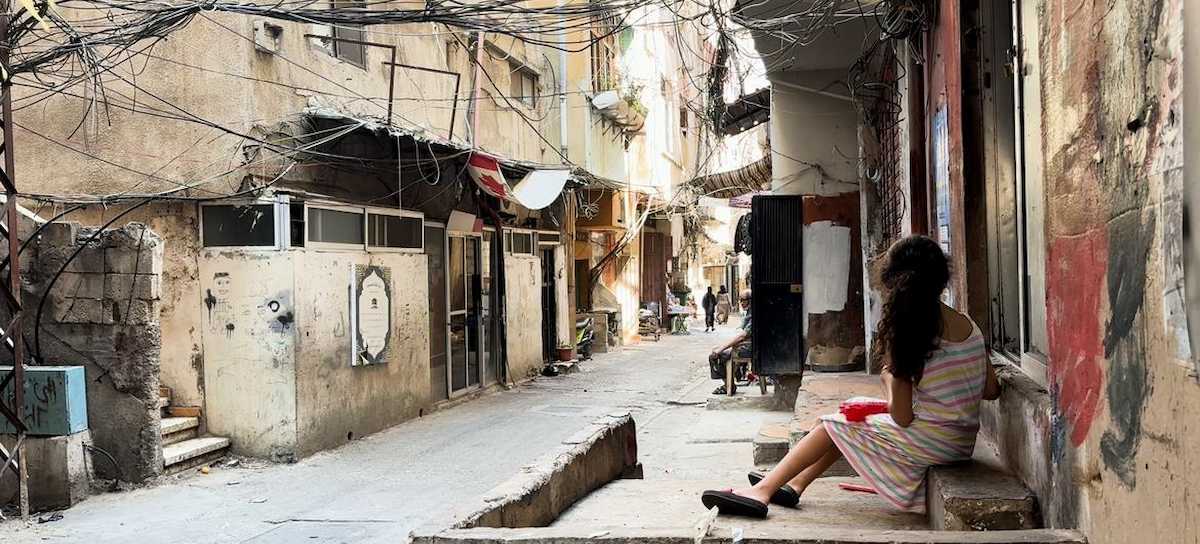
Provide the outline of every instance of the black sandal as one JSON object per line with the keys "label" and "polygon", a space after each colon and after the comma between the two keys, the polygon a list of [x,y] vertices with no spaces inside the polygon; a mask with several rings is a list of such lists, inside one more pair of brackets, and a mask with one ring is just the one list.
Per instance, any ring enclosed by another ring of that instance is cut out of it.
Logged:
{"label": "black sandal", "polygon": [[702,493],[702,504],[708,509],[716,507],[719,513],[726,515],[750,517],[762,519],[767,517],[768,505],[753,499],[737,495],[732,492],[709,490]]}
{"label": "black sandal", "polygon": [[[800,494],[789,485],[785,484],[775,491],[771,498],[771,503],[791,508],[796,508],[800,501]],[[752,471],[747,474],[750,484],[755,485],[765,477],[761,472]]]}

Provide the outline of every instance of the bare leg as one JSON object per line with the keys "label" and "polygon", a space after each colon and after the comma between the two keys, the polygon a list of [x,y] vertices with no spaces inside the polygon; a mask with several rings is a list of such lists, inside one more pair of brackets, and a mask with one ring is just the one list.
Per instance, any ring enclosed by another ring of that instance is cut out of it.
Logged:
{"label": "bare leg", "polygon": [[837,448],[821,423],[819,422],[794,448],[790,449],[781,462],[753,487],[733,490],[736,494],[767,503],[774,492],[810,467],[814,467],[812,480],[818,476],[835,461],[836,456],[817,472],[818,465],[828,457],[837,452]]}
{"label": "bare leg", "polygon": [[801,495],[812,482],[823,475],[836,461],[842,457],[841,451],[834,447],[816,462],[805,469],[798,475],[789,481],[787,485]]}

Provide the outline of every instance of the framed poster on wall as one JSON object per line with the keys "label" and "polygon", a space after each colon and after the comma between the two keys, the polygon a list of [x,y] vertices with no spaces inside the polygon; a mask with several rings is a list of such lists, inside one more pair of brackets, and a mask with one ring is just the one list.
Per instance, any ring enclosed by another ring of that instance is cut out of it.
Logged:
{"label": "framed poster on wall", "polygon": [[392,277],[390,268],[373,265],[351,264],[352,282],[350,291],[351,353],[351,366],[379,364],[386,364],[390,352],[392,319],[391,315]]}

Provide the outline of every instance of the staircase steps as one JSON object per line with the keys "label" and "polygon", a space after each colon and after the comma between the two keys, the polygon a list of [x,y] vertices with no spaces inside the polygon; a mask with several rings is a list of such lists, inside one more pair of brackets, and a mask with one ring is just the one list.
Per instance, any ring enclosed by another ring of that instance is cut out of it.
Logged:
{"label": "staircase steps", "polygon": [[168,445],[163,448],[164,470],[165,474],[173,474],[213,462],[225,456],[230,443],[229,438],[206,436],[204,437],[194,438]]}
{"label": "staircase steps", "polygon": [[165,446],[191,439],[199,437],[199,419],[195,417],[163,417],[160,421],[160,431],[162,438],[162,445]]}
{"label": "staircase steps", "polygon": [[229,449],[230,441],[226,438],[200,434],[201,411],[199,407],[177,406],[172,405],[170,388],[160,387],[159,406],[161,411],[160,428],[164,473],[169,475],[211,463],[225,456]]}

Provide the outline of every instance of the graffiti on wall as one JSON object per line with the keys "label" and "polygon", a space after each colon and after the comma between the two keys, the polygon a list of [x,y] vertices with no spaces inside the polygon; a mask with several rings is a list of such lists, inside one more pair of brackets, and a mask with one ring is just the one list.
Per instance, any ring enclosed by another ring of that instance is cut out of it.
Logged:
{"label": "graffiti on wall", "polygon": [[1052,362],[1050,381],[1051,391],[1059,408],[1054,424],[1055,456],[1062,455],[1067,437],[1072,446],[1079,447],[1085,440],[1093,423],[1102,393],[1101,388],[1103,382],[1100,310],[1108,248],[1106,232],[1101,229],[1093,229],[1079,235],[1057,237],[1049,243],[1046,275],[1047,295],[1047,325]]}

